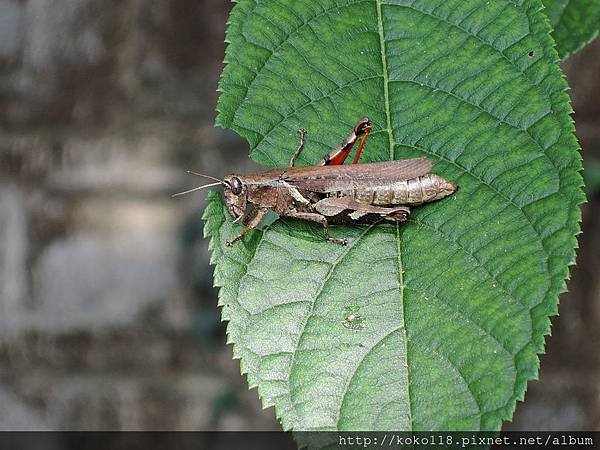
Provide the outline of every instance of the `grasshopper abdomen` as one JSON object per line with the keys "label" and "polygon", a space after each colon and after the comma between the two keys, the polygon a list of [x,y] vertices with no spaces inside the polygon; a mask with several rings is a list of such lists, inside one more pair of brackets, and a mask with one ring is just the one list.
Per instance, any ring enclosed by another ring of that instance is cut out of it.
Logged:
{"label": "grasshopper abdomen", "polygon": [[435,174],[430,173],[425,175],[386,184],[385,180],[380,181],[382,182],[353,189],[339,191],[331,193],[332,196],[345,198],[349,198],[361,203],[379,206],[410,205],[416,205],[441,199],[451,194],[456,191],[457,186],[441,177]]}

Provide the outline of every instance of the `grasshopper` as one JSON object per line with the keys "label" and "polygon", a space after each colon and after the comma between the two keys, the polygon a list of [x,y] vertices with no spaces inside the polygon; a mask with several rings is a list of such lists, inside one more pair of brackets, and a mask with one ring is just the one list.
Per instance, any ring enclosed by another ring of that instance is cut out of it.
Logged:
{"label": "grasshopper", "polygon": [[[287,168],[274,169],[251,175],[240,175],[232,174],[220,179],[192,172],[188,173],[216,180],[216,182],[174,195],[180,195],[211,186],[222,185],[228,210],[236,223],[241,221],[244,231],[225,243],[229,246],[243,238],[247,232],[257,227],[270,209],[280,216],[316,222],[322,225],[325,240],[347,246],[348,239],[330,236],[329,225],[353,222],[374,222],[382,219],[397,222],[407,221],[411,206],[436,201],[454,193],[458,186],[431,172],[434,163],[425,157],[411,159],[359,164],[361,153],[372,126],[368,118],[360,118],[351,133],[336,147],[324,155],[315,166],[294,167],[295,161],[304,147],[306,130],[300,129],[300,143],[292,155]],[[358,140],[360,140],[352,165],[343,164]]]}

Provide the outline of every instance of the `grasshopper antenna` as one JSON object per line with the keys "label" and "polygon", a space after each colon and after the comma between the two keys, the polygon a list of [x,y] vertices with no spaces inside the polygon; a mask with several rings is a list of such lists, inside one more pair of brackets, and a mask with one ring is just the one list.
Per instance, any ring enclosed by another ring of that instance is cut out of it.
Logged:
{"label": "grasshopper antenna", "polygon": [[192,175],[207,178],[216,181],[217,181],[222,184],[224,181],[215,177],[198,173],[190,170],[189,170],[185,172]]}
{"label": "grasshopper antenna", "polygon": [[202,174],[192,171],[188,170],[187,173],[193,175],[206,178],[217,181],[216,183],[212,183],[181,192],[172,195],[172,197],[182,196],[183,195],[200,190],[204,188],[212,187],[214,186],[228,184],[224,181],[214,177]]}
{"label": "grasshopper antenna", "polygon": [[188,190],[174,194],[171,196],[174,197],[181,196],[186,194],[200,190],[204,188],[212,187],[215,186],[224,184],[221,182],[217,182],[219,183],[213,183],[206,185],[205,185]]}

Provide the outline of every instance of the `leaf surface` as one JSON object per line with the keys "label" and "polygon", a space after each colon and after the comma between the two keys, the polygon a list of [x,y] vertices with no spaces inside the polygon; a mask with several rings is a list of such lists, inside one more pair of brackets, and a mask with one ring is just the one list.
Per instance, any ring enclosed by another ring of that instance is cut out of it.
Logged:
{"label": "leaf surface", "polygon": [[543,0],[545,11],[554,29],[553,36],[556,42],[558,52],[561,59],[565,59],[571,54],[577,52],[597,36],[600,29],[600,1],[596,0]]}
{"label": "leaf surface", "polygon": [[574,262],[582,193],[581,162],[571,120],[569,101],[541,1],[532,1],[240,0],[232,11],[227,34],[226,66],[221,78],[218,125],[235,130],[249,141],[253,160],[268,166],[284,167],[297,144],[297,129],[308,129],[307,142],[299,164],[313,164],[346,136],[360,116],[367,115],[375,127],[363,153],[363,162],[427,156],[437,164],[432,171],[461,186],[454,196],[413,209],[409,223],[335,226],[332,234],[351,239],[347,248],[323,240],[319,225],[282,218],[229,249],[224,242],[239,232],[217,194],[212,192],[205,216],[223,319],[228,321],[228,338],[251,387],[257,387],[264,406],[274,406],[285,430],[495,430],[512,417],[517,399],[523,399],[527,381],[537,376],[540,353],[568,273],[568,265]]}

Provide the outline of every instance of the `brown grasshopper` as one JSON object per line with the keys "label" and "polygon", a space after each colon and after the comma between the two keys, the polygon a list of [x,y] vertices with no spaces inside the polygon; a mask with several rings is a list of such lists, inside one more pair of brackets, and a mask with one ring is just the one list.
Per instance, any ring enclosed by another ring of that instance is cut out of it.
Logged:
{"label": "brown grasshopper", "polygon": [[[174,195],[182,195],[208,186],[223,185],[227,208],[235,220],[245,227],[244,231],[225,244],[229,246],[243,238],[248,231],[257,227],[270,209],[280,216],[317,222],[323,226],[325,239],[343,245],[349,243],[346,238],[341,239],[330,236],[329,225],[352,222],[371,222],[383,219],[398,222],[406,221],[410,213],[409,205],[417,205],[441,199],[455,192],[458,186],[431,172],[434,163],[425,157],[363,164],[357,164],[366,140],[372,128],[369,118],[361,118],[347,138],[339,145],[330,151],[314,166],[294,167],[294,162],[304,147],[306,130],[300,129],[300,143],[290,159],[288,168],[274,169],[251,175],[228,175],[222,180],[193,172],[189,173],[218,181]],[[352,148],[362,135],[361,140],[352,165],[343,165]]]}

